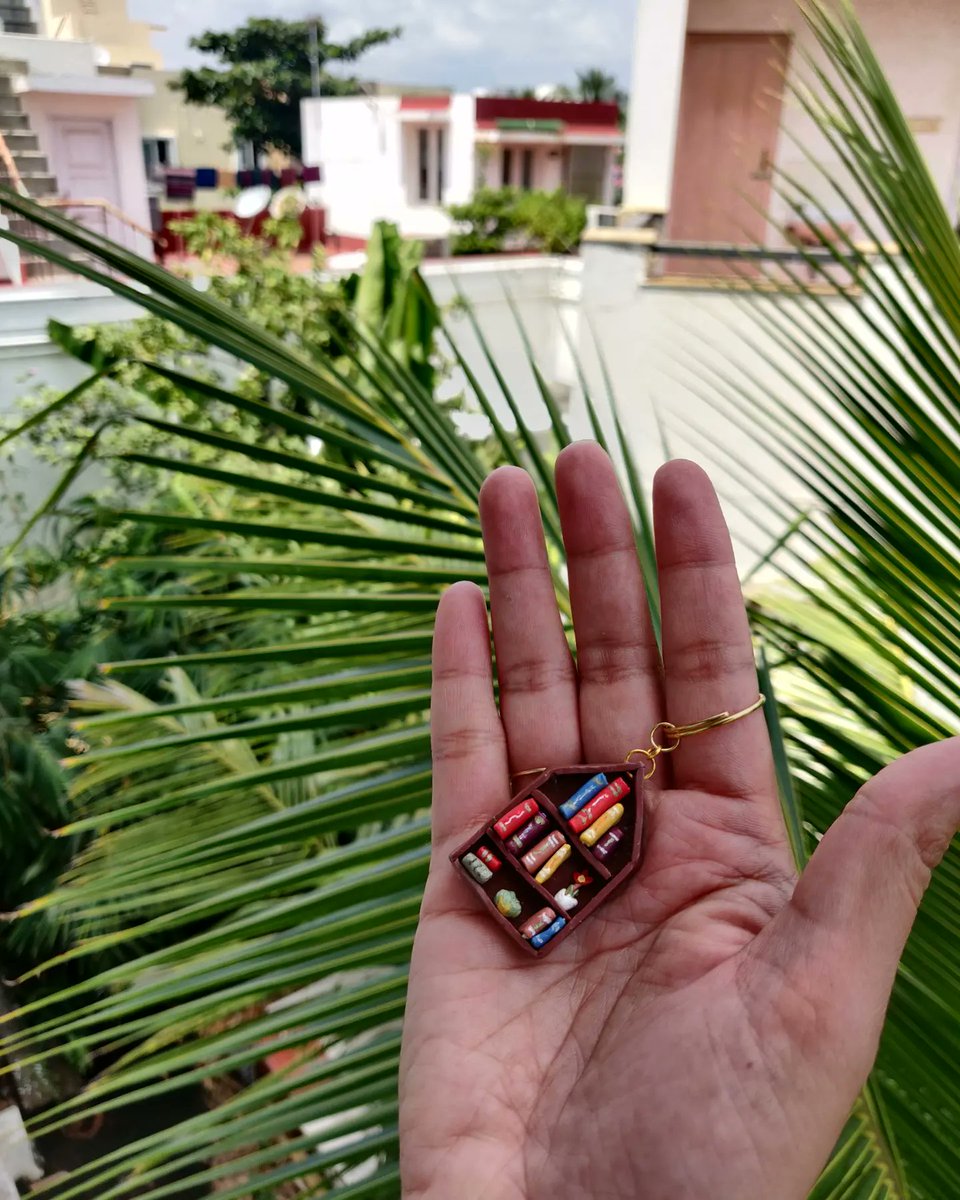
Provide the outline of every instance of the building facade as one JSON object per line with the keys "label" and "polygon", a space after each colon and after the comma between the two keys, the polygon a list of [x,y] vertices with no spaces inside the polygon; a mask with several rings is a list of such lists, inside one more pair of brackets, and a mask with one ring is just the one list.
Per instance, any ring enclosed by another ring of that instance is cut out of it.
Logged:
{"label": "building facade", "polygon": [[152,43],[152,33],[163,31],[165,27],[129,19],[126,0],[38,0],[42,27],[49,36],[60,40],[93,42],[97,47],[102,65],[125,67],[135,66],[162,68],[162,56]]}
{"label": "building facade", "polygon": [[[185,104],[182,94],[169,87],[180,73],[164,69],[161,53],[153,46],[152,35],[165,27],[129,19],[126,0],[38,0],[46,33],[60,40],[79,40],[91,42],[97,47],[98,60],[108,69],[129,72],[144,85],[138,107],[148,191],[156,224],[159,212],[168,209],[228,209],[239,164],[232,131],[224,113],[218,108]],[[202,171],[201,178],[215,178],[217,185],[198,188],[187,204],[167,198],[165,180],[167,168]]]}
{"label": "building facade", "polygon": [[[0,174],[4,183],[60,209],[143,254],[151,254],[150,220],[142,152],[138,102],[153,86],[132,76],[129,70],[108,65],[101,47],[91,41],[52,36],[38,29],[25,0],[3,0],[3,30],[0,34]],[[10,275],[9,256],[5,256],[6,274]]]}
{"label": "building facade", "polygon": [[375,220],[393,220],[405,235],[430,241],[446,239],[453,227],[446,206],[467,201],[478,187],[511,186],[527,190],[552,190],[561,187],[591,202],[609,204],[613,197],[615,167],[622,143],[617,105],[459,94],[435,95],[410,94],[308,99],[302,105],[304,161],[321,167],[322,182],[316,186],[331,234],[344,240],[364,241]]}
{"label": "building facade", "polygon": [[[843,178],[838,158],[791,92],[805,78],[805,56],[814,43],[795,0],[643,0],[637,7],[624,182],[624,217],[648,221],[660,239],[672,243],[782,247],[802,234],[773,183],[778,171],[810,190],[823,191],[817,163]],[[954,67],[960,50],[960,9],[955,0],[918,0],[913,5],[884,0],[857,0],[857,11],[910,122],[945,204],[956,215],[960,190],[960,75]],[[809,214],[812,221],[832,220],[859,239],[864,236],[856,217],[859,195],[853,185],[831,199],[828,211]],[[722,274],[716,261],[692,258],[685,265],[675,258],[669,264],[671,274]]]}

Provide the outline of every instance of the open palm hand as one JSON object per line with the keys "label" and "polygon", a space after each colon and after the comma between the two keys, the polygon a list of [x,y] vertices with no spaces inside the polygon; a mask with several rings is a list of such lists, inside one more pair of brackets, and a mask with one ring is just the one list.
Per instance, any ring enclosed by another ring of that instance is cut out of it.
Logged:
{"label": "open palm hand", "polygon": [[438,612],[434,658],[434,856],[414,952],[401,1073],[401,1143],[405,1198],[416,1200],[801,1200],[817,1177],[872,1063],[899,955],[929,876],[960,820],[960,748],[955,740],[919,750],[881,772],[847,807],[797,881],[776,797],[769,742],[761,713],[686,741],[648,786],[644,858],[636,875],[551,955],[533,960],[505,938],[446,861],[453,848],[509,802],[509,776],[532,768],[619,760],[663,718],[682,724],[751,704],[758,692],[751,642],[727,530],[708,479],[691,463],[671,463],[657,475],[654,506],[662,615],[662,663],[650,626],[631,525],[612,467],[599,447],[580,443],[560,455],[557,480],[577,647],[574,665],[558,617],[533,485],[522,471],[507,467],[490,476],[481,497],[501,709],[494,704],[487,619],[480,590],[463,583],[448,590]]}

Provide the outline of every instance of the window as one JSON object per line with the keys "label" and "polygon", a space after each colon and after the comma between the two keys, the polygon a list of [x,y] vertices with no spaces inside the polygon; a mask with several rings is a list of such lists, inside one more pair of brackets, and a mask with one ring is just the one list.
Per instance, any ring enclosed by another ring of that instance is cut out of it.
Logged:
{"label": "window", "polygon": [[421,203],[438,203],[442,201],[445,185],[445,163],[446,145],[445,130],[441,128],[424,128],[416,130],[416,196]]}
{"label": "window", "polygon": [[419,129],[418,134],[418,181],[419,185],[418,196],[421,201],[426,201],[430,199],[430,131],[426,129]]}
{"label": "window", "polygon": [[522,154],[521,177],[521,187],[527,191],[533,190],[534,160],[534,151],[528,148],[524,150]]}
{"label": "window", "polygon": [[164,168],[175,165],[176,160],[174,139],[166,137],[143,137],[142,142],[143,154],[146,173],[148,178],[157,178],[161,175]]}
{"label": "window", "polygon": [[251,170],[258,169],[260,165],[256,148],[251,140],[239,142],[236,147],[237,157],[237,166],[238,170]]}
{"label": "window", "polygon": [[509,147],[504,147],[502,151],[502,166],[501,183],[503,187],[511,187],[513,170],[513,150]]}

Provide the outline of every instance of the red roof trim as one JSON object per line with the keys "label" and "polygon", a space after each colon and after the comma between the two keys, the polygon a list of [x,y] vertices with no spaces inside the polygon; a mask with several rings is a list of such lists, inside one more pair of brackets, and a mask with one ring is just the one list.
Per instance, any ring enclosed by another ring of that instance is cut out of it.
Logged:
{"label": "red roof trim", "polygon": [[[619,127],[607,125],[581,124],[573,122],[565,122],[562,129],[555,134],[535,129],[529,131],[530,135],[539,133],[546,139],[561,137],[568,137],[572,135],[608,137],[622,134]],[[482,131],[497,131],[501,132],[505,141],[509,141],[512,135],[525,135],[525,131],[521,129],[501,130],[497,121],[485,120],[476,122],[475,129]]]}
{"label": "red roof trim", "polygon": [[450,95],[402,95],[400,105],[400,110],[441,111],[450,108]]}
{"label": "red roof trim", "polygon": [[599,102],[553,101],[507,97],[477,97],[476,102],[476,118],[478,126],[483,122],[495,122],[505,119],[560,120],[570,125],[580,125],[606,128],[614,132],[618,129],[619,111],[616,104]]}

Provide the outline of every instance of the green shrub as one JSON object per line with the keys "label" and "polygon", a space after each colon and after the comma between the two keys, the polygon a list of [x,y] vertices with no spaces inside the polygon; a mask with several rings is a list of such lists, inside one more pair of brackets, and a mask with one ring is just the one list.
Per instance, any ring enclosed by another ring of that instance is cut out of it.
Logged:
{"label": "green shrub", "polygon": [[517,225],[547,253],[554,254],[572,253],[577,247],[586,224],[586,204],[582,199],[569,195],[562,188],[552,192],[538,191],[520,194],[516,206]]}
{"label": "green shrub", "polygon": [[552,192],[538,191],[525,192],[514,188],[493,189],[481,188],[468,203],[451,206],[448,211],[460,227],[452,239],[451,250],[454,255],[497,253],[509,249],[539,249],[552,254],[573,252],[577,246],[586,223],[586,207],[583,201],[566,193],[562,188]]}
{"label": "green shrub", "polygon": [[458,255],[495,253],[504,251],[506,237],[518,227],[516,214],[518,194],[514,188],[494,189],[481,187],[467,203],[451,206],[448,211],[453,219],[464,227],[453,237],[452,252]]}

